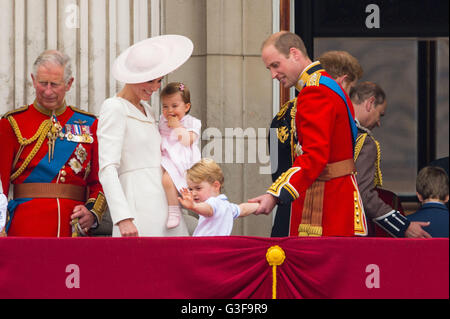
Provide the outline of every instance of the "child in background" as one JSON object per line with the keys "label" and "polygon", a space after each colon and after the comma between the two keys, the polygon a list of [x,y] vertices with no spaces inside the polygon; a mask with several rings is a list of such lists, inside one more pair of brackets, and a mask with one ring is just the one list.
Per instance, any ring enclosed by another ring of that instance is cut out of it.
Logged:
{"label": "child in background", "polygon": [[181,215],[181,208],[178,202],[178,192],[182,189],[187,187],[185,176],[186,170],[201,159],[201,155],[199,145],[199,141],[201,126],[201,121],[187,114],[190,110],[191,106],[189,89],[182,83],[176,82],[171,82],[161,91],[162,109],[162,114],[160,118],[159,127],[161,138],[161,147],[162,159],[161,164],[163,168],[163,177],[162,181],[168,201],[168,210],[167,228],[173,228],[179,226]]}
{"label": "child in background", "polygon": [[255,212],[260,204],[256,203],[244,203],[237,205],[229,202],[226,196],[220,192],[224,181],[224,177],[221,168],[211,159],[203,159],[188,170],[186,175],[187,183],[190,189],[182,189],[181,195],[178,199],[184,207],[200,215],[198,224],[192,236],[227,236],[231,234],[233,226],[233,220],[238,217],[244,217]]}
{"label": "child in background", "polygon": [[429,226],[422,228],[426,231],[433,237],[438,237],[449,238],[449,211],[445,204],[449,199],[449,180],[447,174],[442,168],[438,167],[427,166],[419,171],[416,181],[416,193],[420,202],[422,203],[422,207],[416,212],[407,216],[408,220],[413,221],[430,222]]}
{"label": "child in background", "polygon": [[7,206],[8,202],[6,197],[3,193],[3,191],[1,183],[0,184],[0,237],[6,236],[5,235],[4,228],[6,224],[6,216]]}

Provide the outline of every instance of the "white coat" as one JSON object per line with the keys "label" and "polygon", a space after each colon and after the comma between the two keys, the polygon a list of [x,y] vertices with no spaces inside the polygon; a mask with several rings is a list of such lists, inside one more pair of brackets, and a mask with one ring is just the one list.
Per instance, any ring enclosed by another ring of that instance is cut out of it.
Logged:
{"label": "white coat", "polygon": [[131,218],[138,229],[139,236],[189,236],[186,225],[182,217],[179,226],[169,230],[166,226],[168,211],[167,199],[162,184],[162,176],[160,147],[161,139],[156,122],[149,105],[141,101],[147,115],[139,111],[133,104],[122,98],[115,96],[104,101],[101,108],[97,133],[99,145],[99,178],[104,190],[113,223],[113,237],[120,237],[120,232],[117,223],[125,219]]}

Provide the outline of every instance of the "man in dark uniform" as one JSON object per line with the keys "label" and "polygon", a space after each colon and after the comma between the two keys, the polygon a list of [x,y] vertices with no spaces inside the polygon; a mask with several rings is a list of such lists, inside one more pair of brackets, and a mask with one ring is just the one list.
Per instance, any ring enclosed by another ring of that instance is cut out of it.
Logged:
{"label": "man in dark uniform", "polygon": [[8,205],[8,223],[6,228],[8,236],[53,237],[66,237],[84,235],[99,224],[103,213],[106,209],[106,203],[98,177],[98,167],[97,120],[95,116],[71,106],[66,106],[65,95],[70,89],[73,81],[69,56],[57,51],[45,51],[36,59],[31,76],[36,95],[35,101],[29,105],[5,114],[0,123],[0,137],[2,153],[0,160],[0,174],[4,193],[8,194],[10,183],[14,186],[14,196]]}
{"label": "man in dark uniform", "polygon": [[[275,182],[281,174],[291,168],[297,155],[295,151],[298,143],[295,122],[295,117],[297,108],[296,104],[297,100],[296,98],[285,103],[273,120],[270,127],[269,135],[269,148],[271,157],[272,173],[272,181]],[[291,213],[291,203],[279,203],[276,210],[274,222],[271,235],[273,237],[283,237],[289,235],[289,229]],[[270,142],[271,141],[276,139],[276,143]],[[276,150],[271,148],[275,146]]]}

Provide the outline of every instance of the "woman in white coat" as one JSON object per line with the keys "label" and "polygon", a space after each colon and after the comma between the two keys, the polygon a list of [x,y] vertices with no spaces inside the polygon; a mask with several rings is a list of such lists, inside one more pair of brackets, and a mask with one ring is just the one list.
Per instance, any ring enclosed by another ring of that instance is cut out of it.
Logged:
{"label": "woman in white coat", "polygon": [[192,55],[193,45],[188,38],[176,35],[165,35],[144,40],[135,44],[123,52],[114,63],[112,72],[115,79],[125,84],[122,90],[115,96],[105,100],[101,108],[97,133],[99,142],[99,176],[108,204],[113,224],[113,237],[128,236],[188,236],[188,231],[183,219],[178,227],[167,230],[166,223],[168,209],[166,197],[162,184],[162,178],[160,144],[161,139],[155,118],[147,102],[153,93],[160,89],[162,77],[182,65]]}

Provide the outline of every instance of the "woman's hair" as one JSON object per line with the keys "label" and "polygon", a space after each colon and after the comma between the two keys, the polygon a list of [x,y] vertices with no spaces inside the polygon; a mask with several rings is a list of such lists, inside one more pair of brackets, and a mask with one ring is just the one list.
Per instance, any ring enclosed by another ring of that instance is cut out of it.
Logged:
{"label": "woman's hair", "polygon": [[351,88],[349,96],[354,104],[358,105],[362,103],[373,96],[375,99],[375,106],[379,105],[384,103],[386,99],[385,93],[382,88],[375,83],[367,81],[363,82],[357,84]]}
{"label": "woman's hair", "polygon": [[432,198],[438,199],[444,201],[449,193],[449,180],[447,174],[443,168],[431,166],[427,166],[420,170],[416,179],[416,191],[422,196],[424,200]]}
{"label": "woman's hair", "polygon": [[60,66],[64,67],[64,81],[66,85],[72,77],[72,68],[69,56],[59,51],[55,50],[47,50],[40,54],[35,61],[33,65],[33,75],[36,76],[38,68],[43,65],[47,63],[51,63]]}
{"label": "woman's hair", "polygon": [[[167,96],[169,96],[178,93],[181,95],[182,99],[185,104],[190,103],[191,103],[190,96],[190,92],[188,88],[184,83],[178,82],[171,82],[164,87],[160,95],[161,99]],[[189,113],[190,109],[189,109],[187,113]]]}
{"label": "woman's hair", "polygon": [[187,170],[186,177],[190,180],[195,183],[200,183],[204,181],[208,182],[208,183],[212,184],[216,181],[218,181],[222,187],[223,186],[224,180],[224,176],[222,170],[218,164],[213,160],[209,158],[204,158],[192,166],[191,168]]}

